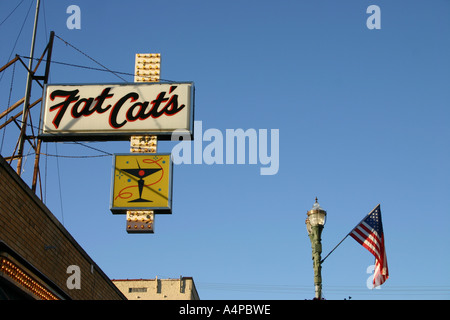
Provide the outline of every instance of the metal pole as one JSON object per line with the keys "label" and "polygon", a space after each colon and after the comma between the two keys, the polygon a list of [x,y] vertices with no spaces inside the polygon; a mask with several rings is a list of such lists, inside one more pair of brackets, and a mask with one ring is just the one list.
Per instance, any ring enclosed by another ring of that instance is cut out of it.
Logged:
{"label": "metal pole", "polygon": [[[52,30],[50,33],[50,39],[46,49],[47,51],[47,58],[45,71],[44,78],[44,84],[45,86],[48,82],[51,60],[53,45],[54,36],[54,32]],[[39,166],[40,152],[42,141],[39,137],[37,140],[37,144],[35,158],[33,177],[32,184],[32,191],[34,192],[36,191],[37,177],[37,176],[39,172]],[[39,125],[39,132],[40,134],[41,126],[41,120],[40,118]],[[42,193],[42,185],[41,187],[41,195]],[[42,200],[42,195],[41,198]]]}
{"label": "metal pole", "polygon": [[23,107],[22,119],[21,128],[21,132],[19,138],[19,144],[18,157],[19,155],[17,166],[17,174],[21,176],[23,149],[25,138],[24,138],[26,131],[26,125],[28,113],[28,107],[30,99],[31,92],[32,78],[32,67],[34,55],[35,41],[38,22],[39,9],[40,5],[40,0],[37,0],[33,32],[31,47],[30,52],[30,57],[28,67],[27,82],[25,94],[25,101]]}
{"label": "metal pole", "polygon": [[321,234],[324,226],[316,225],[311,227],[311,232],[309,235],[311,243],[312,249],[312,254],[314,273],[315,295],[315,299],[322,300],[322,288],[321,265],[321,254],[322,250],[321,239]]}

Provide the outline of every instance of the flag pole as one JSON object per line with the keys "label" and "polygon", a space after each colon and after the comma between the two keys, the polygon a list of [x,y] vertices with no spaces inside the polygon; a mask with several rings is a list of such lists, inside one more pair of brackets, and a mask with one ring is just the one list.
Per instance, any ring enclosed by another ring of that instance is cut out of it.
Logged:
{"label": "flag pole", "polygon": [[335,246],[320,262],[321,263],[323,263],[325,260],[337,247],[347,238],[351,231]]}

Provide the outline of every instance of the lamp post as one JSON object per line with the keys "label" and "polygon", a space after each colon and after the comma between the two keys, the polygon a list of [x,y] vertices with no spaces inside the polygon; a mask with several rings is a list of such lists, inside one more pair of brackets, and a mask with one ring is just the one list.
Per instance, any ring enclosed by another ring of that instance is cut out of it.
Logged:
{"label": "lamp post", "polygon": [[322,250],[321,239],[321,234],[325,224],[326,216],[326,211],[320,207],[316,196],[315,202],[311,210],[307,212],[306,226],[311,243],[312,249],[312,255],[314,271],[315,297],[315,299],[322,300],[322,288],[321,265],[321,254]]}

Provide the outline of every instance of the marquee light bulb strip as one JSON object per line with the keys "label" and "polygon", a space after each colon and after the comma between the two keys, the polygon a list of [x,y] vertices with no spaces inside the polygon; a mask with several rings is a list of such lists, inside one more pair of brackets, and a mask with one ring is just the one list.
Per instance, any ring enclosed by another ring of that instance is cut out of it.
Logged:
{"label": "marquee light bulb strip", "polygon": [[157,53],[155,54],[136,54],[135,65],[135,73],[134,82],[158,82],[160,78],[160,73],[161,55]]}
{"label": "marquee light bulb strip", "polygon": [[7,276],[15,282],[28,290],[40,299],[43,300],[60,300],[56,296],[46,289],[25,272],[18,266],[13,262],[3,257],[0,257],[0,273]]}

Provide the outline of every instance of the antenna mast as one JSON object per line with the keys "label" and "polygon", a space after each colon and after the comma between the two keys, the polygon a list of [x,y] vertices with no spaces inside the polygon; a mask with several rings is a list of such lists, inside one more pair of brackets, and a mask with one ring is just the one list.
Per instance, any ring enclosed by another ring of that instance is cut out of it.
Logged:
{"label": "antenna mast", "polygon": [[32,40],[31,44],[30,57],[28,67],[27,81],[25,95],[25,99],[23,107],[21,130],[19,138],[18,160],[17,165],[17,171],[16,171],[19,176],[21,175],[22,168],[23,150],[26,131],[26,126],[28,114],[30,97],[31,95],[31,90],[33,73],[32,69],[34,54],[35,43],[39,12],[40,0],[37,0],[33,32]]}

